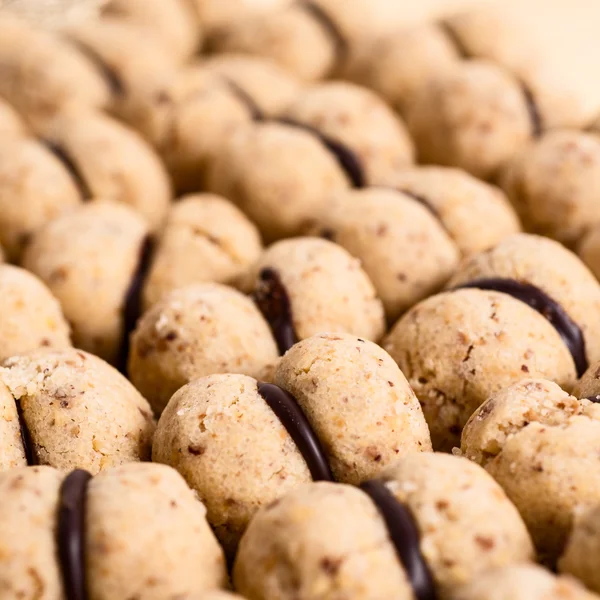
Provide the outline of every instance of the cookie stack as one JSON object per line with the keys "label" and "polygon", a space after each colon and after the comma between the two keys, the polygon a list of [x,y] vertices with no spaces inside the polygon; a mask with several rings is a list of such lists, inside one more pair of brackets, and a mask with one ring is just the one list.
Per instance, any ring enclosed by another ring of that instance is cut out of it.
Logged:
{"label": "cookie stack", "polygon": [[381,0],[0,0],[0,600],[599,600],[597,557],[600,546],[600,90],[591,70],[598,10],[585,4],[531,12],[517,2],[430,0],[415,4]]}

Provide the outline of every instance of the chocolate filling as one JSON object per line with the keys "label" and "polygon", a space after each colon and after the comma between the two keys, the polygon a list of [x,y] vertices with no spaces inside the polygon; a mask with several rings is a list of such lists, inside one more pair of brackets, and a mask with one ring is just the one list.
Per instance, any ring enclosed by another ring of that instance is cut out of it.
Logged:
{"label": "chocolate filling", "polygon": [[142,311],[142,293],[146,277],[150,268],[154,246],[151,236],[146,236],[141,244],[137,266],[133,273],[130,284],[125,296],[122,313],[123,315],[123,335],[117,361],[117,367],[124,374],[126,373],[128,356],[130,347],[130,335],[134,329]]}
{"label": "chocolate filling", "polygon": [[433,578],[420,548],[420,537],[417,525],[409,509],[399,501],[389,490],[382,480],[371,480],[361,484],[360,488],[370,497],[384,520],[390,537],[410,582],[416,600],[435,600],[437,596]]}
{"label": "chocolate filling", "polygon": [[533,138],[539,138],[543,132],[543,123],[540,111],[532,91],[525,83],[521,82],[521,86],[529,116],[531,125],[531,133]]}
{"label": "chocolate filling", "polygon": [[57,535],[57,541],[61,572],[66,600],[86,600],[88,596],[86,587],[85,560],[85,518],[87,490],[91,475],[85,470],[73,470],[64,480],[60,489],[58,512]]}
{"label": "chocolate filling", "polygon": [[398,191],[410,197],[421,204],[423,206],[438,220],[445,229],[445,225],[442,221],[438,212],[434,207],[425,197],[409,190],[405,189],[398,189]]}
{"label": "chocolate filling", "polygon": [[93,195],[81,171],[73,158],[63,146],[56,142],[48,139],[41,140],[52,153],[60,160],[71,176],[80,193],[81,197],[84,201],[91,199]]}
{"label": "chocolate filling", "polygon": [[333,477],[323,448],[318,437],[294,397],[284,390],[273,384],[258,382],[258,392],[281,422],[292,438],[303,457],[314,481],[334,481]]}
{"label": "chocolate filling", "polygon": [[298,5],[314,18],[317,23],[323,28],[328,36],[332,41],[334,46],[337,62],[340,62],[344,56],[348,51],[348,45],[340,30],[334,21],[318,3],[308,0],[304,0]]}
{"label": "chocolate filling", "polygon": [[507,294],[533,308],[550,322],[559,334],[572,356],[577,370],[578,378],[582,376],[588,366],[585,348],[585,341],[581,329],[558,303],[540,289],[528,283],[506,278],[483,278],[457,286],[453,289],[475,288],[477,289],[495,291]]}
{"label": "chocolate filling", "polygon": [[247,109],[253,121],[261,121],[265,119],[261,109],[250,95],[250,94],[234,81],[227,77],[222,78],[233,94]]}
{"label": "chocolate filling", "polygon": [[263,268],[259,275],[259,282],[253,294],[253,299],[269,325],[276,341],[281,355],[291,348],[298,340],[293,323],[290,299],[278,273],[273,268]]}
{"label": "chocolate filling", "polygon": [[439,21],[438,25],[455,48],[459,56],[464,59],[468,59],[472,58],[472,57],[466,46],[458,34],[451,25],[451,24],[446,21]]}
{"label": "chocolate filling", "polygon": [[358,157],[354,151],[344,144],[324,134],[314,127],[298,122],[292,119],[283,118],[277,120],[278,122],[292,127],[296,127],[304,130],[312,134],[319,139],[324,146],[332,153],[341,167],[348,177],[351,183],[354,188],[361,188],[365,186],[365,178],[362,166]]}
{"label": "chocolate filling", "polygon": [[106,82],[111,92],[115,96],[124,96],[126,92],[125,86],[122,80],[115,70],[108,64],[98,52],[83,42],[71,38],[71,42],[88,60],[94,64]]}
{"label": "chocolate filling", "polygon": [[592,396],[591,396],[584,398],[594,403],[600,403],[600,394]]}
{"label": "chocolate filling", "polygon": [[17,411],[20,430],[21,439],[27,463],[30,466],[39,464],[38,458],[34,450],[34,445],[32,441],[31,435],[25,419],[20,400],[14,398]]}

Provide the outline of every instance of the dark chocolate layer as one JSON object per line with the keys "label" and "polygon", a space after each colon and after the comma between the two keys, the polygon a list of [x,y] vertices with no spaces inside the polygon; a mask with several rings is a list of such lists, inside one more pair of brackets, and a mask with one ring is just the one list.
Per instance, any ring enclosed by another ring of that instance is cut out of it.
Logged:
{"label": "dark chocolate layer", "polygon": [[409,509],[400,502],[388,489],[384,482],[380,480],[371,480],[360,484],[361,489],[371,498],[385,522],[390,537],[410,582],[416,600],[435,600],[437,596],[432,575],[420,548],[420,535],[414,519]]}
{"label": "dark chocolate layer", "polygon": [[531,133],[533,138],[539,138],[543,132],[543,122],[541,114],[532,91],[524,82],[521,82],[521,86],[528,112],[531,125]]}
{"label": "dark chocolate layer", "polygon": [[58,143],[49,139],[41,140],[52,153],[60,160],[71,176],[78,189],[82,199],[84,200],[90,200],[93,196],[90,188],[77,163],[64,147]]}
{"label": "dark chocolate layer", "polygon": [[87,490],[91,475],[85,470],[73,470],[64,480],[60,489],[58,512],[57,535],[57,541],[61,572],[66,600],[87,600],[88,596],[86,585],[85,552],[85,519]]}
{"label": "dark chocolate layer", "polygon": [[325,31],[334,44],[337,62],[341,62],[348,51],[348,45],[345,38],[335,22],[318,3],[308,0],[304,0],[299,3],[299,6],[305,9]]}
{"label": "dark chocolate layer", "polygon": [[122,80],[118,74],[104,59],[98,52],[88,45],[72,38],[71,42],[84,56],[90,60],[98,70],[106,82],[112,95],[117,96],[124,96],[126,92],[125,86]]}
{"label": "dark chocolate layer", "polygon": [[319,139],[324,146],[333,154],[340,166],[346,174],[354,188],[361,188],[365,187],[365,175],[360,160],[356,154],[352,149],[340,142],[324,134],[314,127],[289,119],[282,118],[278,120],[279,123],[302,129],[312,134]]}
{"label": "dark chocolate layer", "polygon": [[505,278],[482,278],[455,287],[454,289],[474,288],[484,290],[496,291],[507,294],[533,308],[550,322],[557,331],[573,357],[578,376],[581,377],[588,367],[584,338],[580,328],[557,302],[536,286],[527,283]]}
{"label": "dark chocolate layer", "polygon": [[261,109],[250,95],[250,94],[234,81],[227,77],[222,77],[222,79],[227,85],[235,96],[245,105],[253,121],[260,121],[264,119],[264,116]]}
{"label": "dark chocolate layer", "polygon": [[290,299],[278,273],[274,269],[266,268],[259,273],[260,280],[253,295],[254,301],[265,318],[272,331],[281,356],[299,340],[294,329]]}
{"label": "dark chocolate layer", "polygon": [[37,455],[34,450],[34,445],[32,441],[30,432],[25,419],[20,400],[15,398],[14,399],[17,411],[20,429],[20,433],[26,459],[29,466],[38,465],[39,461]]}
{"label": "dark chocolate layer", "polygon": [[132,278],[124,299],[123,310],[123,335],[117,361],[117,367],[125,375],[126,371],[130,345],[130,336],[134,329],[142,311],[142,294],[145,281],[151,265],[152,257],[154,246],[152,238],[146,235],[140,247],[138,262],[136,268],[133,273]]}
{"label": "dark chocolate layer", "polygon": [[293,396],[284,390],[273,384],[258,382],[258,391],[289,433],[302,455],[308,467],[314,481],[333,481],[333,476],[330,469],[326,455],[320,441],[302,410]]}
{"label": "dark chocolate layer", "polygon": [[600,403],[600,394],[596,395],[585,398],[586,399],[594,403]]}

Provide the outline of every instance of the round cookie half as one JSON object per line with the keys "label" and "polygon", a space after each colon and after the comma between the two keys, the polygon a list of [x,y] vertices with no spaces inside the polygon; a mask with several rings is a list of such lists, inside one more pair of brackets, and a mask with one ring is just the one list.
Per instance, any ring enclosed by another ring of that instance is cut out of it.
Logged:
{"label": "round cookie half", "polygon": [[194,379],[216,373],[239,373],[254,376],[277,358],[277,347],[267,323],[251,300],[232,288],[212,283],[189,285],[173,291],[152,307],[141,317],[131,338],[131,349],[128,365],[128,372],[134,384],[149,401],[156,412],[160,413],[176,390]]}
{"label": "round cookie half", "polygon": [[70,347],[70,329],[62,313],[60,305],[40,279],[22,268],[0,264],[0,313],[3,317],[0,321],[0,362],[11,356],[41,348],[54,348],[58,349]]}
{"label": "round cookie half", "polygon": [[552,566],[560,554],[573,525],[575,515],[584,508],[600,503],[600,461],[598,457],[600,450],[600,406],[588,400],[577,400],[549,381],[528,378],[494,394],[473,414],[463,431],[461,450],[467,456],[481,463],[498,482],[518,508],[534,540],[541,559]]}
{"label": "round cookie half", "polygon": [[[577,256],[558,243],[543,237],[526,234],[518,234],[507,237],[497,245],[464,261],[448,284],[450,288],[465,286],[480,286],[491,290],[497,282],[499,292],[503,283],[514,282],[523,289],[523,293],[533,298],[539,290],[548,297],[557,316],[554,321],[550,307],[541,310],[560,330],[567,343],[577,345],[571,349],[580,377],[590,364],[600,360],[600,325],[594,317],[600,310],[600,284]],[[561,324],[563,319],[565,323],[563,332]]]}
{"label": "round cookie half", "polygon": [[330,82],[312,86],[301,92],[284,112],[284,116],[294,121],[314,128],[331,139],[338,141],[350,149],[356,158],[362,179],[366,185],[377,185],[388,179],[392,174],[409,166],[414,160],[414,147],[404,124],[382,100],[369,90],[348,82]]}
{"label": "round cookie half", "polygon": [[25,125],[21,118],[13,107],[4,100],[0,99],[0,133],[3,137],[24,135],[26,131]]}
{"label": "round cookie half", "polygon": [[256,226],[234,205],[222,197],[210,194],[195,194],[182,197],[171,208],[155,249],[152,262],[143,291],[143,303],[146,309],[161,299],[166,293],[193,283],[208,281],[220,283],[232,283],[246,273],[262,253],[262,243]]}
{"label": "round cookie half", "polygon": [[440,290],[459,264],[459,252],[452,240],[431,210],[414,198],[395,190],[379,188],[368,188],[338,193],[330,199],[306,233],[324,237],[340,245],[360,261],[362,267],[370,278],[384,306],[388,321],[393,322],[406,310],[417,302]]}
{"label": "round cookie half", "polygon": [[25,248],[34,233],[53,219],[79,206],[81,201],[81,196],[76,181],[56,156],[46,147],[35,140],[23,137],[8,136],[0,141],[0,239],[9,260],[16,262],[20,261]]}
{"label": "round cookie half", "polygon": [[379,340],[385,330],[385,323],[382,303],[376,295],[373,285],[357,260],[340,246],[320,238],[303,237],[280,241],[267,248],[250,273],[249,279],[253,281],[253,293],[255,301],[271,327],[281,354],[285,353],[295,342],[322,332],[347,333],[375,341]]}
{"label": "round cookie half", "polygon": [[0,370],[0,379],[10,392],[16,404],[24,448],[29,460],[35,464],[46,464],[65,470],[81,467],[93,473],[122,463],[144,460],[149,457],[154,424],[150,407],[146,401],[124,377],[99,358],[75,349],[56,351],[39,351],[16,356],[6,360]]}
{"label": "round cookie half", "polygon": [[23,265],[42,279],[61,304],[64,315],[72,327],[73,344],[116,364],[123,360],[124,336],[127,332],[135,298],[135,283],[142,265],[148,232],[144,221],[131,209],[120,203],[101,201],[95,201],[52,221],[33,238],[23,258]]}
{"label": "round cookie half", "polygon": [[278,122],[262,122],[238,129],[224,144],[221,152],[216,156],[208,175],[208,189],[223,195],[235,203],[256,223],[267,242],[299,234],[303,226],[320,211],[329,196],[349,188],[351,181],[341,165],[339,157],[312,131]]}
{"label": "round cookie half", "polygon": [[576,377],[575,366],[571,354],[559,334],[546,318],[524,303],[504,293],[474,289],[460,289],[434,296],[416,305],[401,318],[384,340],[383,347],[391,354],[407,377],[421,403],[431,431],[434,448],[448,450],[458,445],[462,428],[474,411],[493,393],[525,377],[539,377],[551,379],[567,389],[571,389]]}

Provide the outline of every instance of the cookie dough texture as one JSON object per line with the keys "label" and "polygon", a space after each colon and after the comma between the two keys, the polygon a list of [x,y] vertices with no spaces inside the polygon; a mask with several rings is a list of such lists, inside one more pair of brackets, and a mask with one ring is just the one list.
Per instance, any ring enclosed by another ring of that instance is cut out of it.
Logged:
{"label": "cookie dough texture", "polygon": [[34,233],[53,219],[79,206],[81,201],[81,196],[77,186],[71,175],[57,157],[46,147],[35,140],[23,137],[6,136],[0,139],[0,240],[5,250],[7,259],[16,262],[20,260],[24,249]]}
{"label": "cookie dough texture", "polygon": [[187,383],[197,378],[216,373],[239,373],[253,376],[278,356],[277,347],[267,324],[251,299],[228,287],[212,283],[189,285],[169,293],[142,316],[131,338],[131,348],[128,365],[128,372],[133,383],[149,401],[156,412],[160,413],[173,393]]}
{"label": "cookie dough texture", "polygon": [[103,8],[102,15],[111,19],[124,21],[158,37],[162,41],[162,46],[168,50],[174,58],[183,61],[198,50],[202,42],[202,33],[197,19],[197,15],[189,0],[110,0]]}
{"label": "cookie dough texture", "polygon": [[572,388],[576,378],[574,362],[566,346],[553,326],[540,314],[522,302],[502,293],[473,289],[462,289],[433,296],[414,306],[395,325],[384,341],[383,346],[397,362],[420,400],[431,431],[434,448],[448,451],[459,443],[461,431],[470,416],[491,394],[525,377],[539,377],[551,379],[567,389]]}
{"label": "cookie dough texture", "polygon": [[590,228],[577,245],[576,248],[578,254],[581,259],[591,271],[598,280],[600,280],[600,226],[595,225]]}
{"label": "cookie dough texture", "polygon": [[594,316],[600,311],[600,284],[577,256],[558,243],[547,238],[529,234],[517,234],[506,238],[495,246],[464,261],[448,285],[452,287],[480,279],[493,278],[510,279],[537,287],[561,306],[581,330],[584,340],[586,357],[591,364],[600,360],[600,324]]}
{"label": "cookie dough texture", "polygon": [[320,211],[330,195],[349,188],[351,182],[335,156],[315,134],[304,129],[275,122],[264,122],[237,129],[226,141],[212,164],[208,178],[208,189],[225,196],[238,205],[257,225],[267,242],[299,234],[303,226]]}
{"label": "cookie dough texture", "polygon": [[[90,597],[99,600],[139,596],[151,600],[169,597],[189,597],[225,584],[226,574],[222,553],[204,518],[204,509],[176,472],[161,465],[138,464],[118,467],[95,477],[89,483],[86,496],[85,539],[85,576]],[[0,479],[4,508],[0,523],[6,535],[2,537],[1,548],[4,559],[0,568],[0,591],[5,597],[31,599],[40,597],[40,589],[44,589],[43,598],[63,598],[65,593],[57,558],[56,527],[60,487],[65,474],[48,467],[29,467],[1,474]],[[142,550],[152,547],[151,557]]]}
{"label": "cookie dough texture", "polygon": [[531,564],[512,565],[491,570],[479,576],[472,582],[457,590],[453,597],[457,600],[562,600],[568,598],[572,600],[595,600],[597,596],[588,592],[573,579],[566,577],[557,577],[539,566]]}
{"label": "cookie dough texture", "polygon": [[63,312],[71,326],[74,345],[97,355],[114,364],[119,357],[123,336],[123,311],[127,295],[140,260],[141,248],[148,233],[144,221],[131,209],[120,203],[104,201],[96,201],[55,219],[35,235],[28,247],[23,259],[23,266],[41,278],[61,304]]}
{"label": "cookie dough texture", "polygon": [[525,149],[508,164],[501,175],[500,182],[511,200],[521,219],[526,230],[555,239],[569,246],[576,244],[588,228],[600,222],[596,207],[597,194],[600,189],[600,139],[595,135],[578,131],[562,130],[550,132]]}
{"label": "cookie dough texture", "polygon": [[481,179],[491,179],[505,163],[514,157],[532,138],[534,128],[526,96],[518,80],[505,70],[490,62],[478,60],[460,62],[436,78],[427,81],[414,95],[404,115],[408,128],[417,148],[419,162],[459,167]]}
{"label": "cookie dough texture", "polygon": [[600,443],[600,406],[588,400],[579,400],[569,395],[552,382],[538,379],[526,379],[494,394],[473,414],[463,431],[461,449],[464,455],[482,464],[501,486],[519,510],[533,538],[542,560],[552,566],[562,551],[577,513],[583,509],[600,503]]}
{"label": "cookie dough texture", "polygon": [[289,299],[292,323],[297,338],[301,340],[321,332],[347,333],[375,341],[379,340],[386,330],[383,307],[368,276],[363,270],[358,259],[354,258],[340,246],[327,240],[309,237],[279,241],[266,249],[250,273],[254,276],[254,291],[260,294],[263,283],[260,275],[266,268],[277,272]]}
{"label": "cookie dough texture", "polygon": [[397,171],[404,169],[414,161],[414,150],[412,142],[403,123],[385,103],[371,91],[351,83],[341,82],[329,82],[313,86],[300,93],[288,109],[284,112],[284,116],[294,121],[314,128],[331,139],[343,144],[354,154],[361,168],[366,185],[380,184]]}
{"label": "cookie dough texture", "polygon": [[600,394],[600,362],[593,363],[576,384],[573,390],[573,395],[578,398],[591,398]]}
{"label": "cookie dough texture", "polygon": [[151,410],[147,402],[123,376],[99,358],[76,349],[66,349],[53,351],[36,351],[7,359],[0,369],[0,379],[20,406],[32,442],[32,453],[39,463],[65,470],[82,468],[94,473],[124,463],[148,459],[154,426]]}
{"label": "cookie dough texture", "polygon": [[15,109],[5,101],[0,99],[0,133],[3,137],[24,135],[26,130],[25,125],[21,118]]}
{"label": "cookie dough texture", "polygon": [[207,69],[197,66],[191,66],[177,71],[150,83],[129,105],[130,111],[122,117],[136,129],[154,146],[166,165],[178,192],[193,192],[206,187],[206,173],[209,163],[220,151],[221,144],[232,135],[236,129],[249,122],[253,116],[253,110],[226,80]]}
{"label": "cookie dough texture", "polygon": [[269,59],[247,55],[231,53],[208,56],[201,64],[205,68],[237,86],[253,101],[262,114],[268,117],[274,117],[279,116],[298,94],[302,86],[300,81],[277,64]]}
{"label": "cookie dough texture", "polygon": [[166,293],[189,284],[207,281],[230,283],[245,274],[259,257],[262,251],[260,235],[255,225],[236,207],[224,198],[210,194],[196,194],[183,197],[171,208],[152,259],[152,263],[144,289],[144,305],[149,307],[161,299]]}
{"label": "cookie dough texture", "polygon": [[417,302],[441,289],[458,265],[460,255],[458,249],[438,219],[421,203],[410,196],[390,189],[370,188],[362,190],[352,190],[340,193],[330,199],[308,233],[321,235],[340,245],[361,262],[361,266],[370,278],[383,303],[388,321],[393,322],[405,311]]}
{"label": "cookie dough texture", "polygon": [[[234,569],[234,583],[240,592],[253,599],[276,597],[285,598],[392,598],[407,599],[415,597],[380,514],[368,495],[356,488],[330,483],[313,483],[302,487],[260,511],[250,525],[242,540]],[[489,568],[532,559],[533,549],[529,536],[516,510],[496,483],[480,468],[464,459],[433,453],[405,455],[383,473],[389,491],[411,511],[421,535],[420,549],[433,575],[440,599],[451,598],[454,589]]]}
{"label": "cookie dough texture", "polygon": [[467,255],[485,250],[493,246],[509,235],[521,231],[521,226],[517,216],[506,195],[497,187],[486,183],[459,169],[435,166],[426,166],[405,169],[394,173],[384,184],[419,199],[433,211],[462,254]]}
{"label": "cookie dough texture", "polygon": [[39,29],[3,12],[0,16],[0,69],[3,74],[0,83],[0,95],[19,110],[28,122],[39,124],[67,106],[74,105],[101,108],[109,102],[109,92],[105,80],[90,61],[75,49],[66,41],[57,36]]}
{"label": "cookie dough texture", "polygon": [[577,578],[593,591],[600,593],[600,579],[594,558],[600,549],[600,502],[595,507],[578,515],[564,552],[559,561],[558,566],[560,572],[569,574]]}
{"label": "cookie dough texture", "polygon": [[171,198],[171,185],[166,171],[159,158],[150,146],[134,131],[111,118],[95,112],[80,110],[66,111],[46,126],[41,134],[73,163],[88,197],[114,200],[126,204],[143,216],[151,230],[158,229],[165,218]]}
{"label": "cookie dough texture", "polygon": [[59,303],[40,279],[23,269],[9,265],[0,264],[0,313],[3,317],[0,321],[0,362],[13,355],[41,348],[70,348],[70,328],[64,317]]}

